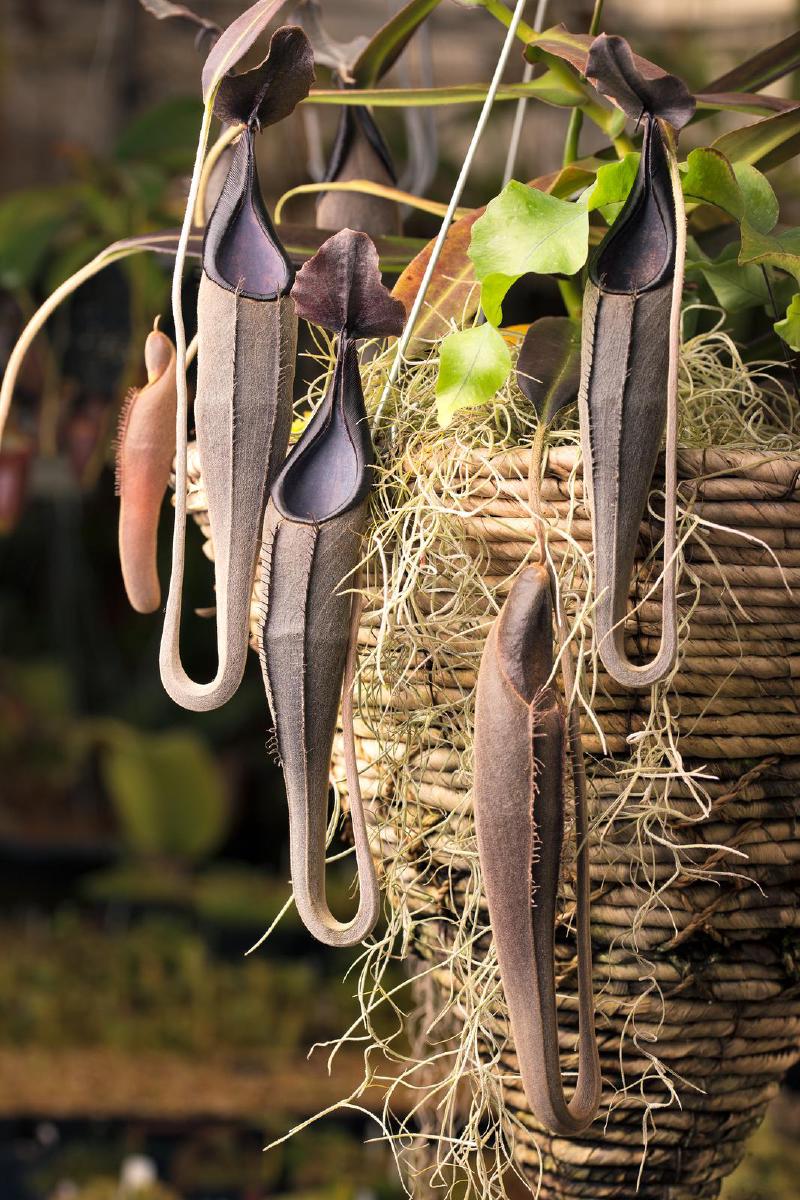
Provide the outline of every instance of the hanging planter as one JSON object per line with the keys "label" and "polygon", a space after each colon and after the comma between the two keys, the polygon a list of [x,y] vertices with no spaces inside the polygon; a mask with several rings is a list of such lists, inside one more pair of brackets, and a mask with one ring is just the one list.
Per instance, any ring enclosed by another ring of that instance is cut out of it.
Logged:
{"label": "hanging planter", "polygon": [[[714,1197],[795,1056],[800,1018],[800,977],[793,952],[800,887],[793,827],[800,730],[796,709],[800,689],[790,670],[800,632],[784,577],[796,577],[795,554],[776,546],[773,563],[693,521],[748,514],[740,529],[771,529],[773,543],[800,543],[796,483],[800,454],[716,449],[679,452],[681,490],[693,507],[686,519],[679,607],[680,651],[678,672],[645,703],[618,687],[604,671],[581,681],[593,712],[581,722],[588,769],[594,1007],[603,1091],[599,1116],[588,1128],[562,1137],[536,1122],[518,1078],[525,1080],[528,1045],[517,1054],[501,987],[502,947],[490,922],[477,857],[473,779],[475,692],[485,635],[514,578],[523,580],[533,525],[524,495],[531,451],[496,445],[468,456],[455,435],[447,464],[428,471],[418,457],[404,518],[417,527],[400,541],[393,564],[406,560],[415,537],[426,542],[426,568],[404,584],[403,621],[389,629],[378,577],[360,630],[363,651],[358,731],[361,784],[380,829],[384,882],[395,909],[393,934],[408,930],[423,979],[416,987],[429,1054],[446,1056],[442,1081],[429,1084],[431,1104],[451,1097],[455,1073],[471,1085],[469,1098],[451,1101],[463,1144],[444,1153],[431,1142],[429,1163],[452,1161],[474,1174],[476,1191],[493,1171],[473,1155],[477,1129],[493,1127],[513,1166],[546,1197]],[[573,866],[562,875],[555,954],[562,1070],[574,1080],[580,1061],[580,1020],[586,1018],[585,993],[578,983]],[[576,557],[591,552],[578,450],[570,443],[552,448],[542,487],[553,528],[576,540]],[[660,603],[653,597],[626,624],[626,650],[644,658],[660,637]],[[636,598],[641,599],[659,568],[650,561],[654,530],[646,522],[637,543]],[[586,602],[586,579],[566,549],[561,568],[578,611]],[[452,562],[481,564],[461,571],[456,589],[446,583]],[[425,1080],[423,1049],[408,1081]],[[512,730],[495,731],[500,755]],[[508,847],[508,889],[515,877]],[[775,526],[776,504],[788,525]]]}

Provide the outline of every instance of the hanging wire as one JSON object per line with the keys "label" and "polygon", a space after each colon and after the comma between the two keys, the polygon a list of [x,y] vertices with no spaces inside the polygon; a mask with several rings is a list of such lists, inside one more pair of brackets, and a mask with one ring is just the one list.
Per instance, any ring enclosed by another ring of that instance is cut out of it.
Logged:
{"label": "hanging wire", "polygon": [[449,229],[461,199],[479,143],[489,118],[497,90],[500,84],[524,9],[526,0],[517,0],[486,97],[428,263],[403,332],[398,342],[396,353],[375,415],[374,428],[378,427],[392,388],[397,379],[418,318]]}
{"label": "hanging wire", "polygon": [[[513,176],[523,128],[528,98],[524,96],[517,101],[514,119],[502,181],[502,187],[506,186]],[[539,0],[533,24],[533,28],[537,33],[541,32],[546,18],[549,0]],[[535,64],[526,61],[522,82],[527,83],[531,81]]]}

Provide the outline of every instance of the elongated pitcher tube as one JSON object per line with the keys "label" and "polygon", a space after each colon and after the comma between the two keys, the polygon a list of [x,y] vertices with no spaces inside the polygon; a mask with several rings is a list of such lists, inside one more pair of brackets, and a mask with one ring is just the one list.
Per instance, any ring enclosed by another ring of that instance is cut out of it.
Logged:
{"label": "elongated pitcher tube", "polygon": [[[664,678],[674,666],[677,650],[676,567],[676,480],[678,359],[680,340],[680,309],[685,251],[685,218],[671,132],[663,122],[646,114],[643,149],[637,179],[628,201],[592,260],[584,303],[581,382],[579,405],[585,483],[592,521],[595,567],[595,634],[601,661],[614,679],[631,688],[646,687]],[[643,665],[633,663],[624,649],[624,624],[639,532],[665,428],[666,432],[662,640],[655,658]]]}
{"label": "elongated pitcher tube", "polygon": [[215,561],[216,621],[218,668],[210,682],[193,681],[183,666],[179,648],[185,547],[180,543],[173,565],[160,654],[161,679],[168,694],[184,708],[200,711],[215,708],[230,699],[240,684],[247,657],[250,601],[269,487],[285,457],[291,423],[298,318],[288,292],[295,274],[264,209],[255,169],[253,129],[248,129],[238,142],[227,179],[206,232],[198,306],[198,378],[195,418],[198,449],[203,471]]}
{"label": "elongated pitcher tube", "polygon": [[[283,768],[289,809],[291,874],[296,906],[307,928],[323,943],[338,946],[357,944],[371,931],[379,911],[379,893],[370,852],[353,745],[352,690],[360,606],[353,600],[373,479],[374,454],[361,383],[356,338],[401,333],[405,313],[402,305],[391,297],[381,281],[376,250],[366,234],[347,229],[331,238],[299,273],[293,294],[299,315],[338,334],[336,363],[329,389],[273,485],[265,517],[261,569],[264,604],[260,641],[262,669]],[[348,923],[337,920],[328,906],[325,889],[325,849],[331,752],[340,700],[345,733],[347,778],[359,880],[359,909]]]}
{"label": "elongated pitcher tube", "polygon": [[577,1081],[570,1101],[566,1099],[560,1066],[554,952],[557,895],[564,830],[565,720],[553,685],[552,606],[548,573],[544,566],[530,566],[519,575],[487,639],[479,671],[476,696],[474,804],[482,878],[488,901],[493,937],[525,1094],[534,1116],[553,1133],[570,1136],[582,1132],[596,1116],[601,1094],[599,1057],[595,1035],[590,928],[586,797],[577,771],[575,775],[575,834],[577,850],[576,913],[579,1020]]}
{"label": "elongated pitcher tube", "polygon": [[338,946],[358,944],[369,932],[377,919],[379,897],[360,801],[350,781],[351,811],[355,801],[360,811],[354,823],[360,891],[359,908],[352,920],[343,924],[332,915],[325,895],[325,846],[331,754],[351,633],[352,591],[363,545],[373,457],[354,343],[348,340],[340,350],[330,390],[275,483],[265,517],[262,556],[262,576],[265,598],[261,639],[261,661],[284,774],[289,809],[291,877],[297,910],[309,931],[323,943]]}

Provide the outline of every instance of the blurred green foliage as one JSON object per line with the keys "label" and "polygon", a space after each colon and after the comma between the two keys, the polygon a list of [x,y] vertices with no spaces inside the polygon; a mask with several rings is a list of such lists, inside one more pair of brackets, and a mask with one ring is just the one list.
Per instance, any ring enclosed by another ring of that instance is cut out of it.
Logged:
{"label": "blurred green foliage", "polygon": [[[111,154],[103,159],[92,156],[81,147],[70,146],[62,152],[70,178],[64,183],[16,192],[0,201],[0,287],[17,292],[51,291],[107,244],[130,235],[177,223],[181,209],[181,194],[174,179],[191,168],[201,106],[189,98],[173,98],[137,117],[123,132]],[[160,304],[164,289],[164,273],[145,255],[135,267],[139,286],[145,289],[142,301],[153,295]]]}
{"label": "blurred green foliage", "polygon": [[22,931],[17,925],[0,926],[0,1045],[63,1048],[85,1045],[113,1047],[128,1051],[160,1050],[189,1055],[220,1055],[232,1049],[258,1052],[267,1047],[272,1057],[303,1050],[317,1039],[338,1036],[352,1018],[352,985],[326,978],[322,987],[318,970],[311,962],[278,960],[263,954],[229,962],[214,955],[205,939],[185,922],[164,916],[148,918],[110,937],[107,932],[69,913]]}
{"label": "blurred green foliage", "polygon": [[227,804],[223,777],[214,755],[195,734],[179,730],[162,733],[147,733],[116,723],[107,727],[101,759],[103,778],[121,825],[127,845],[138,854],[171,856],[192,861],[204,858],[218,846],[227,825]]}

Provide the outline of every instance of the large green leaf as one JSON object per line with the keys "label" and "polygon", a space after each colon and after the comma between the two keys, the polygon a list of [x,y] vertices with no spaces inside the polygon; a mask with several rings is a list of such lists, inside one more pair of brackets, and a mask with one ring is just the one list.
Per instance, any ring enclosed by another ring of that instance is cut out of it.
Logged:
{"label": "large green leaf", "polygon": [[511,369],[511,354],[503,337],[491,324],[485,323],[470,329],[455,332],[444,338],[441,344],[439,370],[436,385],[437,418],[441,427],[447,427],[460,409],[479,406],[489,402],[506,381]]}
{"label": "large green leaf", "polygon": [[686,265],[687,278],[702,276],[708,283],[718,304],[728,313],[737,313],[751,308],[767,306],[770,299],[769,289],[761,268],[753,264],[743,266],[737,261],[738,247],[734,244],[725,248],[715,260],[703,258],[688,259]]}
{"label": "large green leaf", "polygon": [[712,147],[703,147],[690,151],[682,176],[682,190],[687,199],[715,205],[737,220],[742,217],[744,209],[743,197],[732,165],[721,151]]}
{"label": "large green leaf", "polygon": [[202,858],[216,847],[226,827],[228,816],[227,797],[223,779],[214,757],[202,741],[190,733],[174,732],[153,735],[121,727],[109,740],[101,760],[103,777],[129,844],[141,853],[196,859]]}
{"label": "large green leaf", "polygon": [[800,351],[800,293],[795,293],[790,302],[785,317],[774,324],[775,332],[796,352]]}
{"label": "large green leaf", "polygon": [[527,273],[574,275],[586,263],[589,243],[589,219],[585,204],[565,201],[512,180],[487,207],[486,211],[473,227],[469,254],[482,285],[481,301],[487,319],[497,325],[502,318],[502,302],[508,290],[515,281]]}
{"label": "large green leaf", "polygon": [[600,166],[597,172],[595,183],[582,197],[589,211],[599,210],[610,225],[616,218],[634,183],[640,162],[640,153],[632,152],[625,155],[623,159]]}
{"label": "large green leaf", "polygon": [[733,169],[742,194],[744,217],[755,230],[768,234],[776,224],[779,214],[779,205],[777,197],[766,176],[752,164],[744,162],[733,163]]}

